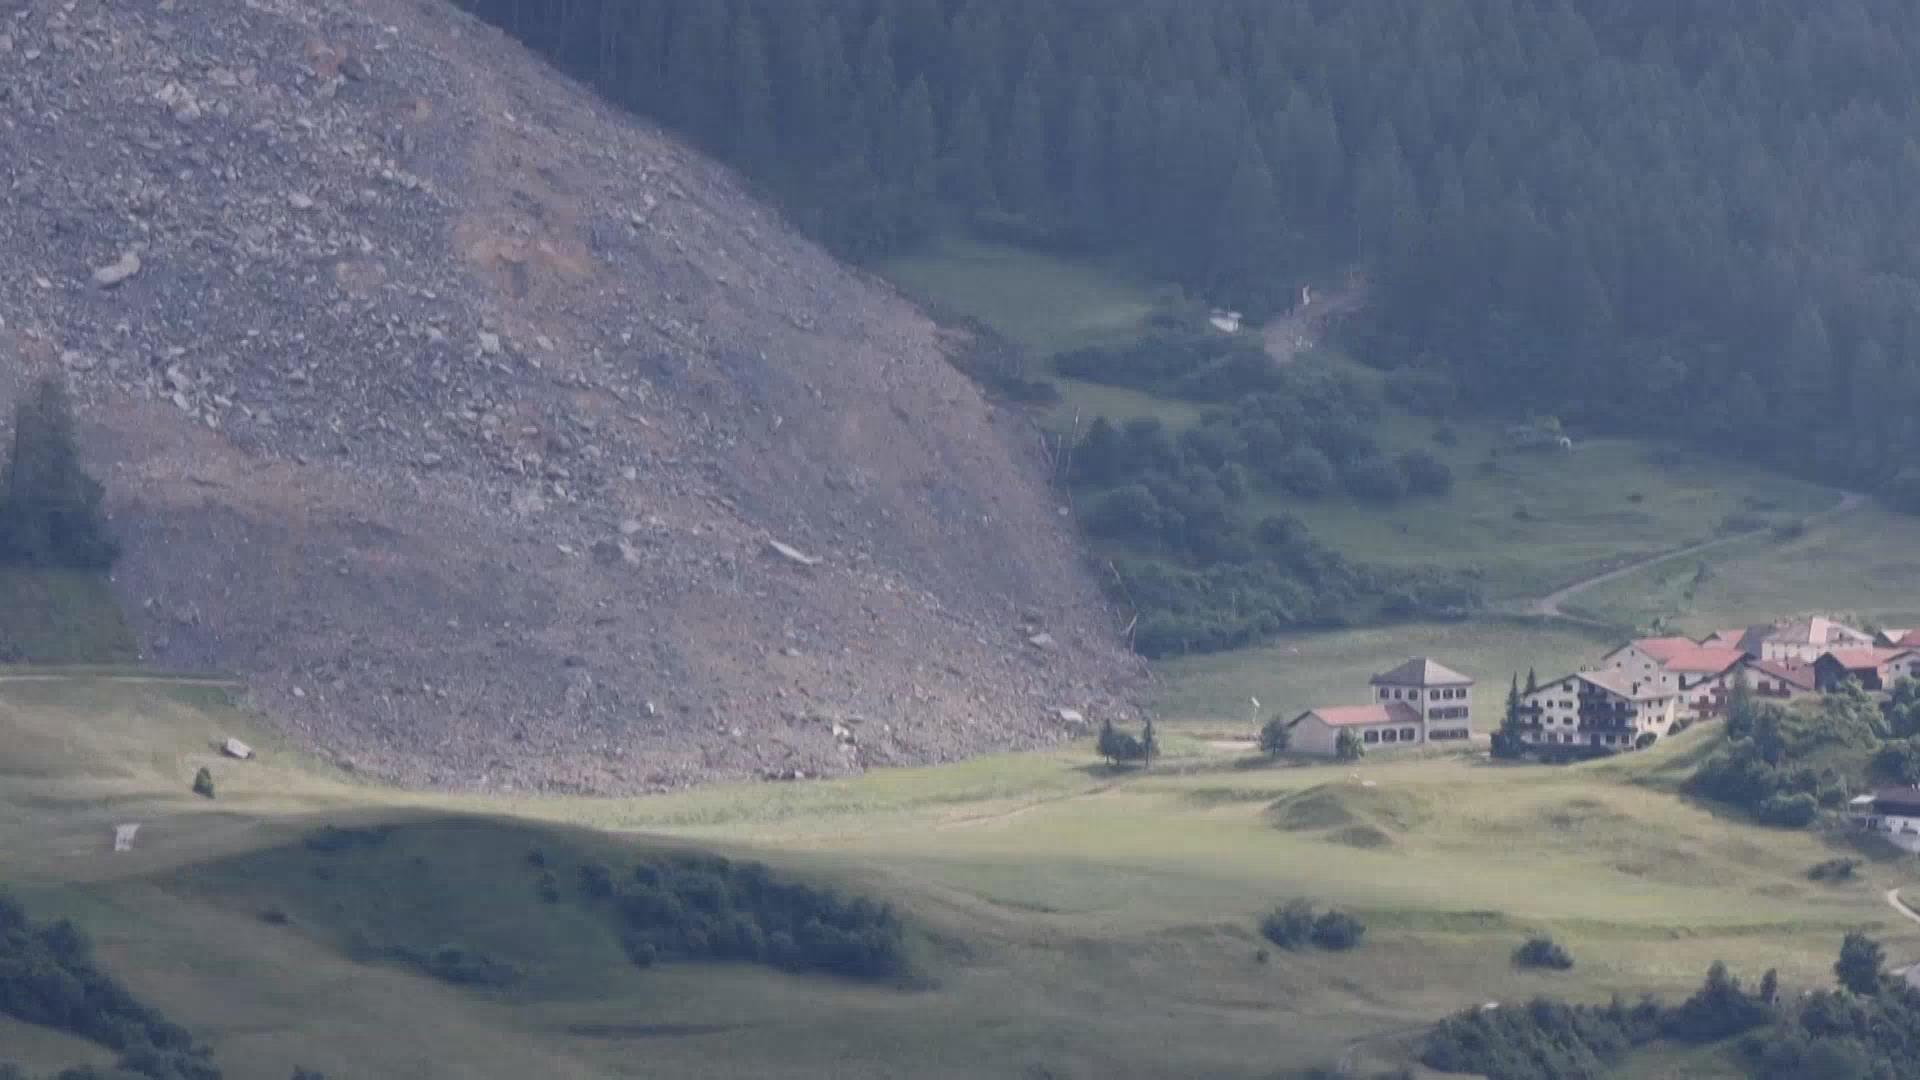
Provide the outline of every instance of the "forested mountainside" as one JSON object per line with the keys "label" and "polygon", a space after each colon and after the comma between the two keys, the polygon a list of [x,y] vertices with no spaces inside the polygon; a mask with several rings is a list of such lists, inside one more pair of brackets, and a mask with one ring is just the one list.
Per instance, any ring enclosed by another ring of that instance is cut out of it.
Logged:
{"label": "forested mountainside", "polygon": [[1073,735],[1058,710],[1125,714],[1134,667],[1050,486],[1028,424],[1006,417],[945,361],[935,325],[890,291],[847,270],[743,191],[731,172],[562,77],[516,42],[449,4],[380,0],[226,0],[160,5],[101,0],[27,0],[0,23],[0,407],[41,371],[69,380],[125,553],[114,579],[147,657],[166,667],[244,674],[257,705],[304,744],[381,777],[466,788],[632,791],[736,777],[844,774],[871,764],[944,760]]}
{"label": "forested mountainside", "polygon": [[1920,449],[1920,275],[1920,20],[1903,0],[1700,0],[1436,0],[1404,4],[1269,0],[461,0],[628,104],[684,132],[748,172],[821,236],[855,254],[899,249],[958,217],[1051,244],[1124,251],[1209,299],[1261,313],[1285,306],[1304,277],[1360,265],[1373,283],[1368,317],[1354,326],[1365,361],[1441,370],[1481,406],[1625,431],[1675,434],[1841,482],[1920,490],[1907,464]]}

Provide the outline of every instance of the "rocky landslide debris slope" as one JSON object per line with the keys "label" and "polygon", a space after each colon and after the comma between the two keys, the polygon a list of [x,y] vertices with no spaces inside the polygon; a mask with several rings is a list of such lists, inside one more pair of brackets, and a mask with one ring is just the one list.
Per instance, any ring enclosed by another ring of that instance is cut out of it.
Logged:
{"label": "rocky landslide debris slope", "polygon": [[316,749],[384,778],[462,788],[636,791],[722,778],[815,776],[1041,743],[1076,732],[1071,715],[1124,715],[1137,670],[1074,547],[1021,423],[999,413],[939,355],[934,326],[885,287],[836,264],[749,197],[731,174],[572,85],[495,31],[433,0],[15,0],[0,18],[0,394],[39,369],[62,369],[75,387],[129,552],[117,579],[151,657],[163,664],[243,673],[264,712]]}

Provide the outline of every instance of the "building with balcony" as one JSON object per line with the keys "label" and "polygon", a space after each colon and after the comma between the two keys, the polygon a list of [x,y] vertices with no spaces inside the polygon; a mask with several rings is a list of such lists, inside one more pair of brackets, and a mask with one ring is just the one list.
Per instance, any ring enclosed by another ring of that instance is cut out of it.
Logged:
{"label": "building with balcony", "polygon": [[1594,748],[1612,750],[1637,750],[1670,733],[1679,713],[1679,691],[1662,685],[1658,677],[1639,678],[1617,670],[1578,672],[1546,684],[1522,696],[1523,737],[1531,745],[1555,749]]}

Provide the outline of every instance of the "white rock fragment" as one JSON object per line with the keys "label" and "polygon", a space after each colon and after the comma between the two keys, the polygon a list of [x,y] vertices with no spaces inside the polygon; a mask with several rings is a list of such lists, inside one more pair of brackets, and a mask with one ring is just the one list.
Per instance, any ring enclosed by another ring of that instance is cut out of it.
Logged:
{"label": "white rock fragment", "polygon": [[120,285],[140,272],[142,268],[142,262],[137,252],[129,250],[115,262],[95,269],[92,276],[95,283],[102,288],[110,289]]}

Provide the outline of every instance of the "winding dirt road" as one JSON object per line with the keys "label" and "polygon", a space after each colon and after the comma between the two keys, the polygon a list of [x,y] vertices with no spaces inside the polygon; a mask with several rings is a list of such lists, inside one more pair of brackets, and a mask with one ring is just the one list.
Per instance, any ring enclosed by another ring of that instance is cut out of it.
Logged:
{"label": "winding dirt road", "polygon": [[[1763,528],[1721,537],[1679,549],[1647,557],[1567,585],[1532,602],[1525,610],[1526,614],[1547,618],[1555,618],[1599,625],[1596,621],[1569,614],[1563,610],[1565,603],[1580,593],[1619,579],[1658,563],[1687,557],[1716,548],[1764,535],[1771,530]],[[1823,520],[1852,512],[1867,504],[1868,495],[1848,492],[1832,507],[1808,518],[1808,522]]]}

